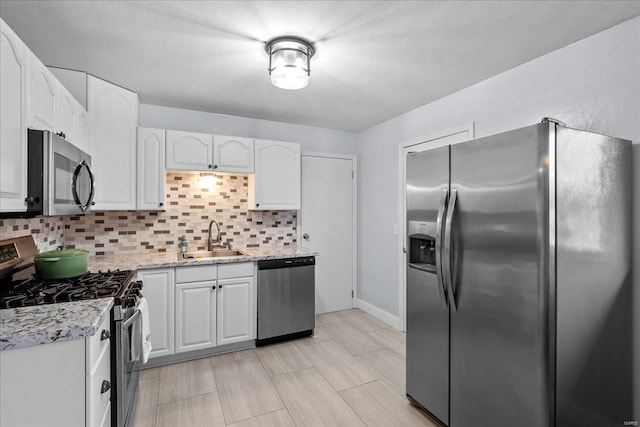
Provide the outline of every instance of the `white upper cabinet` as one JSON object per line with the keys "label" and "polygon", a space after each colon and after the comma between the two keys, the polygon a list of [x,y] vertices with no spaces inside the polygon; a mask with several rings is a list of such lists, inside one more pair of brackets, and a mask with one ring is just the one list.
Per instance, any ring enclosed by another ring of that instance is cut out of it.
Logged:
{"label": "white upper cabinet", "polygon": [[28,95],[27,114],[28,128],[53,131],[55,133],[63,133],[67,140],[85,152],[90,153],[89,134],[89,117],[87,112],[66,87],[57,78],[49,68],[44,65],[29,49],[27,52],[29,68],[29,76],[27,89]]}
{"label": "white upper cabinet", "polygon": [[26,209],[25,200],[27,193],[27,123],[26,119],[27,103],[27,48],[12,30],[0,18],[0,211],[16,211]]}
{"label": "white upper cabinet", "polygon": [[136,136],[138,113],[138,99],[137,94],[92,76],[87,76],[87,102],[90,124],[92,164],[96,177],[96,193],[94,210],[136,210]]}
{"label": "white upper cabinet", "polygon": [[166,170],[213,171],[213,138],[211,134],[198,133],[166,130]]}
{"label": "white upper cabinet", "polygon": [[90,121],[88,112],[87,112],[78,101],[76,104],[76,125],[74,130],[75,140],[75,145],[83,151],[91,156],[90,141]]}
{"label": "white upper cabinet", "polygon": [[294,143],[255,139],[255,175],[249,175],[249,190],[248,199],[249,209],[262,210],[296,210],[300,208],[301,158],[300,144]]}
{"label": "white upper cabinet", "polygon": [[251,138],[247,138],[218,135],[214,135],[213,138],[213,167],[214,171],[219,172],[254,173],[254,140]]}
{"label": "white upper cabinet", "polygon": [[137,210],[165,210],[165,130],[148,128],[138,127],[137,146]]}
{"label": "white upper cabinet", "polygon": [[57,105],[57,99],[58,81],[49,70],[33,53],[29,51],[29,81],[28,88],[29,94],[28,113],[28,124],[30,128],[44,130],[54,131],[55,127],[55,117]]}
{"label": "white upper cabinet", "polygon": [[77,102],[66,88],[62,84],[58,83],[57,94],[57,102],[55,128],[55,133],[59,134],[62,133],[64,138],[72,143],[76,143],[76,137],[74,133],[77,126],[76,121],[77,110],[76,106]]}

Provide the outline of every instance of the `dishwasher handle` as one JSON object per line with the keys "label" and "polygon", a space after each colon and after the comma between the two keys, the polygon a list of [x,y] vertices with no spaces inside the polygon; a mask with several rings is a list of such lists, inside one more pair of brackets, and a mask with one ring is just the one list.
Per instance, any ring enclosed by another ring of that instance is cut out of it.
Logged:
{"label": "dishwasher handle", "polygon": [[306,257],[290,258],[278,259],[266,260],[258,261],[258,270],[280,269],[285,268],[293,268],[307,266],[311,266],[315,265],[315,257],[311,256],[304,256]]}

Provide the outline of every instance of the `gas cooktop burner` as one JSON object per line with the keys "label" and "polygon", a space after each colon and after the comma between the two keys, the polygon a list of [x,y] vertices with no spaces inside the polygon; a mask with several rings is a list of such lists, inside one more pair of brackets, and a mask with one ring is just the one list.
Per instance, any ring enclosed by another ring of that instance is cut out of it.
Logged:
{"label": "gas cooktop burner", "polygon": [[22,281],[14,281],[0,287],[0,309],[30,306],[109,297],[116,297],[119,301],[128,298],[132,292],[137,295],[141,286],[136,282],[131,285],[134,274],[132,271],[107,271],[109,272],[88,273],[82,276],[74,278],[48,281],[33,278]]}

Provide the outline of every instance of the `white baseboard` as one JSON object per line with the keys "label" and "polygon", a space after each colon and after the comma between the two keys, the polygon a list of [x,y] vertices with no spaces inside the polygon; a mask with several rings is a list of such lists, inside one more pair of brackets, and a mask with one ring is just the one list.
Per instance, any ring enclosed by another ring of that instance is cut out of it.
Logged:
{"label": "white baseboard", "polygon": [[389,313],[383,310],[378,307],[371,304],[360,299],[356,300],[357,307],[371,315],[376,318],[388,324],[396,329],[400,329],[400,319],[396,316]]}

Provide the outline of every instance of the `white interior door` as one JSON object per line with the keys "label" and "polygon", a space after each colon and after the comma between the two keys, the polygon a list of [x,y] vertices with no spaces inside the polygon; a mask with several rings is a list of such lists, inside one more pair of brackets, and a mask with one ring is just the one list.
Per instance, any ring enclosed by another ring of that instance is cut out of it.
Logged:
{"label": "white interior door", "polygon": [[300,244],[312,250],[318,251],[320,255],[316,259],[316,314],[352,308],[354,299],[354,220],[355,216],[354,201],[354,182],[355,158],[339,158],[303,153],[302,158],[301,208],[299,224],[301,239]]}

